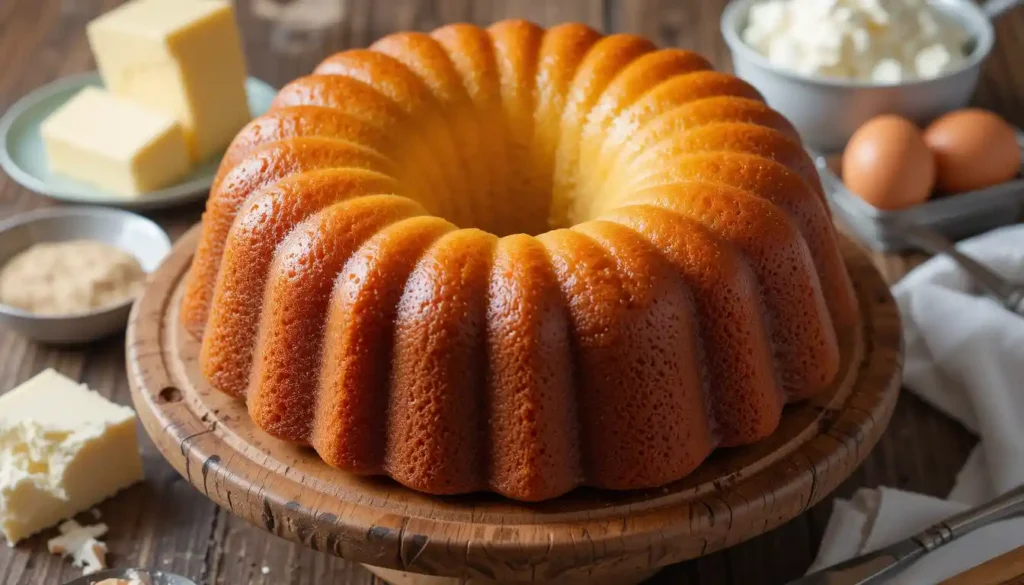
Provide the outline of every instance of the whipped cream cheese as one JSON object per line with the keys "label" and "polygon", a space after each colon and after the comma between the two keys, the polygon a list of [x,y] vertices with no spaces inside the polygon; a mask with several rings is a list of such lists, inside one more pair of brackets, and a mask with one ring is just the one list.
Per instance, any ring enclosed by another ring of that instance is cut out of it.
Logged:
{"label": "whipped cream cheese", "polygon": [[765,0],[751,5],[742,39],[776,66],[807,76],[827,77],[877,83],[896,83],[907,80],[935,78],[958,68],[965,59],[964,48],[969,38],[963,28],[931,7],[926,0]]}

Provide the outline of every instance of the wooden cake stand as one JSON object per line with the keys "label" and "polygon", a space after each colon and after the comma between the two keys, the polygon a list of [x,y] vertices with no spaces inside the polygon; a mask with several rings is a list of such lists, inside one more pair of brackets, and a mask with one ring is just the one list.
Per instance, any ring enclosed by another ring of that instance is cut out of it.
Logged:
{"label": "wooden cake stand", "polygon": [[135,405],[146,430],[166,459],[199,490],[223,507],[274,534],[361,563],[391,584],[434,585],[534,582],[604,584],[637,584],[665,565],[701,556],[759,535],[795,517],[826,496],[857,467],[882,434],[897,400],[902,356],[899,316],[886,284],[857,246],[846,239],[841,244],[864,315],[862,329],[843,343],[843,370],[832,390],[809,402],[787,407],[778,432],[754,446],[717,450],[693,475],[663,488],[626,492],[579,489],[553,501],[526,505],[491,495],[436,497],[419,494],[386,479],[356,477],[326,466],[314,452],[273,439],[253,426],[242,403],[211,389],[198,370],[198,344],[178,325],[180,286],[197,244],[198,228],[193,228],[176,246],[133,311],[127,337],[128,373]]}

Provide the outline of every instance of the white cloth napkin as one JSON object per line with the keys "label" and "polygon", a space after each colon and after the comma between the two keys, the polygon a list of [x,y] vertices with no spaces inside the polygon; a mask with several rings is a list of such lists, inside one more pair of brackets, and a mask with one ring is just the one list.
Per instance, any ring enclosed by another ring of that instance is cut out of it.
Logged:
{"label": "white cloth napkin", "polygon": [[[1010,312],[975,289],[968,275],[946,256],[937,256],[912,271],[892,288],[902,316],[906,347],[904,386],[979,436],[981,442],[970,455],[946,500],[889,488],[862,489],[850,500],[837,499],[811,572],[903,539],[946,517],[979,504],[1024,482],[1024,317]],[[941,553],[928,555],[892,580],[893,584],[933,584],[1024,544],[1024,517],[992,524],[944,547]],[[960,243],[959,248],[996,271],[1017,282],[1024,282],[1024,227],[1016,225],[996,230]]]}

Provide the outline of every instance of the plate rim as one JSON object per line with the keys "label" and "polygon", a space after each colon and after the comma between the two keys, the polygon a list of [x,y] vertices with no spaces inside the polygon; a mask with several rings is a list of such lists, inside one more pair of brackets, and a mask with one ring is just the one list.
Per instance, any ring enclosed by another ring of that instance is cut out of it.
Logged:
{"label": "plate rim", "polygon": [[[116,197],[95,198],[82,196],[80,190],[54,186],[40,179],[27,171],[15,161],[10,152],[10,131],[14,124],[26,115],[29,110],[40,102],[62,92],[78,87],[84,87],[92,82],[98,82],[102,85],[102,79],[97,69],[57,78],[32,90],[14,102],[0,118],[0,168],[19,185],[33,192],[62,202],[112,207],[129,210],[142,210],[164,208],[190,203],[206,196],[215,174],[186,181],[132,198]],[[249,95],[248,87],[253,84],[269,94],[277,91],[274,86],[259,78],[247,74],[246,80],[247,96]]]}

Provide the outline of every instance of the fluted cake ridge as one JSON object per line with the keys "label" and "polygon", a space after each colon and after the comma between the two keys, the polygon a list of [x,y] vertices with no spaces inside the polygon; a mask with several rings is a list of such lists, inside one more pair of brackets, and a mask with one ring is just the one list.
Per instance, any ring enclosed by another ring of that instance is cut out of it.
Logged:
{"label": "fluted cake ridge", "polygon": [[207,204],[199,247],[186,282],[182,313],[185,329],[202,340],[200,364],[213,387],[245,400],[255,424],[275,437],[311,446],[330,465],[356,474],[385,474],[410,488],[438,495],[490,490],[521,501],[553,498],[581,485],[615,490],[659,486],[687,476],[717,447],[752,444],[775,431],[785,403],[826,390],[839,373],[839,337],[858,323],[857,306],[816,172],[790,123],[766,105],[755,89],[689,50],[659,49],[638,35],[603,35],[579,23],[545,28],[513,19],[482,28],[465,24],[386,36],[369,47],[335,54],[279,92],[270,111],[243,128],[226,153]]}

